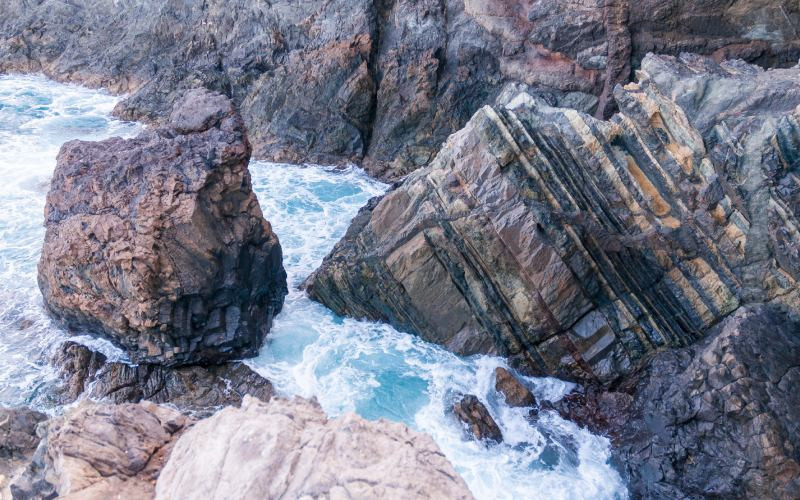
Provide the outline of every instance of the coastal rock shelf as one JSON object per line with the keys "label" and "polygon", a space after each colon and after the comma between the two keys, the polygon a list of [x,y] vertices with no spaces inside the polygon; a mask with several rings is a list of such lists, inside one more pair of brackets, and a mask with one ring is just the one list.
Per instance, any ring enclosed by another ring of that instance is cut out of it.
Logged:
{"label": "coastal rock shelf", "polygon": [[175,108],[166,127],[146,131],[130,141],[114,138],[99,142],[72,141],[62,146],[45,207],[46,234],[37,276],[47,309],[70,329],[102,333],[124,348],[134,362],[176,365],[195,363],[214,363],[257,354],[288,290],[279,241],[264,217],[252,188],[248,166],[251,151],[242,120],[227,97],[202,89],[187,92]]}
{"label": "coastal rock shelf", "polygon": [[683,51],[707,54],[719,59],[740,58],[768,66],[794,64],[800,56],[800,7],[797,2],[761,0],[672,0],[584,0],[580,1],[480,0],[308,0],[170,2],[143,0],[124,8],[107,0],[84,0],[80,2],[4,0],[0,31],[0,72],[41,72],[60,81],[77,82],[131,94],[116,110],[125,119],[162,121],[185,89],[203,86],[229,95],[241,110],[258,158],[276,161],[327,163],[362,162],[374,175],[394,179],[430,162],[447,136],[462,127],[480,106],[491,102],[507,85],[521,85],[554,105],[580,109],[604,117],[614,109],[613,87],[626,81],[648,52],[677,55]]}
{"label": "coastal rock shelf", "polygon": [[363,208],[348,231],[307,284],[310,295],[341,314],[384,321],[462,354],[495,353],[510,357],[520,367],[532,372],[610,383],[636,370],[648,353],[665,346],[686,346],[744,303],[777,301],[798,309],[800,184],[798,166],[800,146],[800,68],[767,71],[741,62],[718,63],[699,56],[649,56],[643,61],[638,83],[617,88],[614,95],[620,112],[604,122],[576,111],[551,107],[528,94],[504,97],[507,104],[481,108],[463,130],[453,135],[430,166],[413,174],[394,190]]}

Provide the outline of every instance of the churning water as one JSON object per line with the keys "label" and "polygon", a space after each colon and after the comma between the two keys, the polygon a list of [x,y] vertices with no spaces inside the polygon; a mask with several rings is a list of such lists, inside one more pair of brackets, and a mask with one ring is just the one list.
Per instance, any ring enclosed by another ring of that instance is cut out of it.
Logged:
{"label": "churning water", "polygon": [[[316,397],[331,417],[352,410],[369,419],[385,418],[405,423],[432,436],[460,472],[477,498],[627,498],[620,476],[609,466],[609,443],[546,411],[535,422],[527,420],[527,410],[510,408],[493,391],[493,368],[505,365],[502,359],[486,356],[463,358],[385,325],[338,317],[326,308],[309,300],[296,286],[317,267],[361,206],[387,188],[357,170],[275,164],[255,161],[251,163],[254,186],[266,215],[281,239],[291,292],[260,356],[248,364],[272,381],[281,394]],[[41,77],[0,76],[0,344],[0,405],[27,404],[46,408],[54,377],[47,365],[47,357],[66,335],[45,316],[36,282],[36,267],[43,237],[42,223],[44,200],[58,149],[64,141],[76,138],[96,140],[115,135],[131,136],[141,127],[115,120],[108,115],[118,99],[101,92],[53,83]],[[504,444],[488,446],[466,439],[463,429],[447,411],[457,394],[475,393],[488,407],[506,437]],[[555,379],[523,378],[539,399],[557,399],[572,387]],[[101,341],[82,340],[110,354],[114,349]]]}

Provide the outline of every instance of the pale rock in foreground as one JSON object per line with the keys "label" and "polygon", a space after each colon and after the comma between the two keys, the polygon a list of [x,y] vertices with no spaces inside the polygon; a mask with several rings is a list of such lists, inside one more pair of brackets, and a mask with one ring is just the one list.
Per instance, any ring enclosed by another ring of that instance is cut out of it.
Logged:
{"label": "pale rock in foreground", "polygon": [[180,438],[160,476],[156,488],[156,499],[289,498],[389,498],[393,499],[432,498],[464,499],[473,498],[466,485],[429,436],[418,433],[401,424],[384,421],[369,422],[351,413],[329,421],[317,403],[297,398],[289,400],[275,398],[268,404],[247,396],[240,408],[227,408],[198,423]]}

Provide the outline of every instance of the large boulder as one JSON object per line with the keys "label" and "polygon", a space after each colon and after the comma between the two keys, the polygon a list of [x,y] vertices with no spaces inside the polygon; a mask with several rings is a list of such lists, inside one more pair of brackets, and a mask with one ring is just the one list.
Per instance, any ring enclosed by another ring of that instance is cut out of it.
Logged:
{"label": "large boulder", "polygon": [[230,362],[219,365],[170,367],[154,364],[130,364],[108,361],[105,356],[77,343],[65,342],[58,349],[52,360],[63,381],[57,391],[57,399],[60,404],[68,404],[82,397],[117,403],[135,403],[145,400],[160,404],[168,403],[185,412],[190,412],[196,416],[207,416],[221,407],[231,405],[238,406],[246,394],[267,402],[275,392],[270,381],[259,375],[242,362]]}
{"label": "large boulder", "polygon": [[486,406],[474,395],[465,395],[459,400],[455,402],[452,409],[454,414],[466,429],[471,437],[480,441],[492,441],[500,444],[503,440],[502,432],[494,419],[489,412]]}
{"label": "large boulder", "polygon": [[768,65],[794,64],[800,55],[800,6],[792,0],[639,0],[546,0],[306,0],[170,2],[146,0],[121,4],[108,0],[84,0],[80,2],[4,0],[0,28],[0,72],[23,71],[42,72],[56,79],[81,82],[131,94],[117,110],[124,118],[163,120],[184,89],[203,86],[229,94],[241,108],[258,156],[275,160],[324,162],[363,161],[373,174],[395,178],[428,163],[448,135],[462,127],[480,106],[490,103],[506,85],[524,85],[550,103],[603,114],[613,109],[613,85],[626,81],[648,51],[675,54],[688,50],[723,58],[738,57]]}
{"label": "large boulder", "polygon": [[113,405],[96,405],[86,402],[62,416],[51,420],[32,460],[21,477],[12,484],[11,489],[14,498],[53,498],[57,496],[79,499],[125,498],[135,500],[148,500],[153,498],[155,481],[176,439],[193,422],[174,410],[151,403]]}
{"label": "large boulder", "polygon": [[430,166],[409,176],[402,184],[362,209],[343,238],[306,283],[311,296],[341,314],[384,321],[462,354],[486,353],[506,355],[522,370],[610,384],[637,369],[650,352],[669,346],[689,345],[742,304],[777,300],[799,310],[800,249],[800,68],[765,71],[737,60],[719,64],[708,58],[686,55],[679,58],[652,55],[644,60],[638,83],[616,88],[615,98],[621,111],[608,121],[549,105],[523,92],[504,105],[482,108],[462,130],[452,136]]}
{"label": "large boulder", "polygon": [[114,138],[99,142],[71,141],[60,150],[45,209],[46,234],[37,276],[47,309],[67,327],[102,334],[126,349],[133,361],[161,364],[214,363],[256,354],[270,328],[273,316],[280,311],[287,289],[280,244],[269,223],[264,218],[251,185],[248,164],[251,152],[242,120],[227,97],[204,90],[192,90],[176,106],[166,127],[146,131],[131,140]]}
{"label": "large boulder", "polygon": [[289,400],[275,398],[268,404],[247,396],[240,408],[226,408],[210,418],[199,422],[179,439],[159,477],[156,489],[157,499],[188,498],[220,499],[225,498],[381,498],[402,499],[433,498],[472,499],[466,485],[430,437],[411,430],[402,424],[385,421],[369,422],[351,413],[329,421],[317,403],[297,398]]}

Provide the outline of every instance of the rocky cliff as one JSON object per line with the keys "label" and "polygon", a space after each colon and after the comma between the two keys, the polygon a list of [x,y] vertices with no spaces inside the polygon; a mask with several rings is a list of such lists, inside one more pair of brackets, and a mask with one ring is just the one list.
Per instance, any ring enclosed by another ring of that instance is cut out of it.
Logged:
{"label": "rocky cliff", "polygon": [[80,82],[132,94],[117,110],[122,117],[149,120],[164,119],[183,90],[203,86],[229,95],[241,110],[257,155],[263,159],[323,162],[361,161],[376,175],[395,178],[430,162],[447,136],[462,127],[479,107],[490,102],[507,86],[522,86],[551,104],[604,114],[613,110],[613,85],[626,81],[648,51],[675,54],[688,50],[721,58],[739,57],[766,65],[794,64],[800,56],[800,5],[790,0],[631,1],[627,0],[333,0],[255,2],[248,0],[175,1],[93,0],[66,2],[59,0],[5,0],[0,25],[0,72],[40,71],[56,79]]}
{"label": "rocky cliff", "polygon": [[228,98],[201,88],[187,92],[176,105],[166,127],[148,130],[131,140],[115,138],[100,142],[72,141],[61,147],[45,208],[46,233],[37,277],[47,309],[69,328],[103,334],[126,349],[134,362],[176,365],[195,363],[215,363],[256,354],[271,326],[273,316],[280,311],[287,291],[280,244],[264,217],[251,186],[248,164],[251,152],[243,121]]}
{"label": "rocky cliff", "polygon": [[798,309],[800,193],[800,68],[766,71],[739,61],[719,64],[702,56],[649,56],[643,61],[638,83],[617,88],[614,95],[620,112],[606,122],[572,110],[554,108],[524,92],[503,105],[481,108],[463,130],[453,135],[430,166],[409,176],[402,185],[366,206],[308,284],[310,295],[339,313],[385,321],[463,354],[494,353],[505,355],[532,372],[599,381],[608,384],[636,369],[647,354],[664,346],[687,346],[744,303],[777,301]]}

